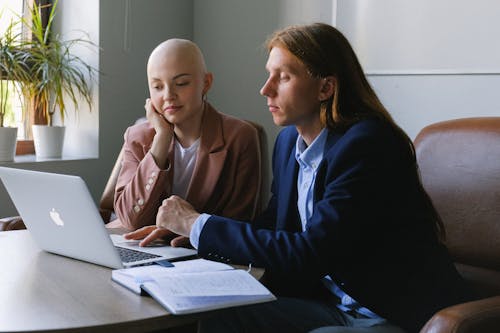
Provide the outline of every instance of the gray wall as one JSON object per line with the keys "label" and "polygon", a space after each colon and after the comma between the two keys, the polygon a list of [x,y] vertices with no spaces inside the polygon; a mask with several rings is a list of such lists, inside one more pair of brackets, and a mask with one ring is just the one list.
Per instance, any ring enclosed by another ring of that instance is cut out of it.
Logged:
{"label": "gray wall", "polygon": [[[316,21],[331,22],[333,9],[331,0],[312,0],[308,1],[296,0],[256,0],[252,1],[242,0],[194,0],[194,39],[203,51],[206,58],[208,69],[214,73],[214,84],[208,96],[209,101],[222,112],[231,114],[243,119],[248,119],[263,125],[267,135],[268,157],[265,161],[268,171],[266,175],[269,177],[271,172],[270,157],[275,138],[280,128],[274,125],[266,104],[266,99],[258,93],[267,78],[265,67],[267,55],[264,45],[266,38],[274,31],[287,25],[292,24],[308,23]],[[269,178],[265,178],[265,186],[269,187]]]}
{"label": "gray wall", "polygon": [[[136,0],[109,0],[103,1],[89,0],[81,3],[93,9],[87,9],[85,13],[94,12],[83,22],[99,26],[99,42],[100,50],[99,61],[101,74],[99,80],[98,105],[93,112],[99,115],[99,158],[44,162],[22,163],[6,163],[2,165],[22,168],[79,175],[85,179],[94,198],[98,200],[123,141],[124,130],[144,113],[143,104],[148,94],[146,82],[145,65],[149,53],[160,42],[173,36],[193,38],[193,2],[189,0],[150,0],[146,1]],[[18,213],[0,182],[0,217],[13,215]],[[67,10],[70,2],[64,4]]]}

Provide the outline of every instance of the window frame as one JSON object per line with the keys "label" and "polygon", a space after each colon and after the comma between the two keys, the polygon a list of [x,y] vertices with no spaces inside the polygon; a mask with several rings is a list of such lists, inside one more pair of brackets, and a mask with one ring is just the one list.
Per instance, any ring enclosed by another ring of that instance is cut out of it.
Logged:
{"label": "window frame", "polygon": [[[25,139],[17,140],[16,149],[16,155],[27,155],[35,153],[34,144],[31,131],[30,129],[32,124],[46,124],[47,120],[35,114],[29,113],[25,121]],[[50,11],[50,7],[54,0],[23,0],[22,10],[22,16],[27,22],[31,22],[31,12],[30,10],[35,2],[39,6],[41,13],[43,27],[46,28]],[[32,37],[29,33],[29,29],[23,27],[21,33],[24,39],[32,39]],[[0,80],[1,78],[1,72],[0,74]]]}

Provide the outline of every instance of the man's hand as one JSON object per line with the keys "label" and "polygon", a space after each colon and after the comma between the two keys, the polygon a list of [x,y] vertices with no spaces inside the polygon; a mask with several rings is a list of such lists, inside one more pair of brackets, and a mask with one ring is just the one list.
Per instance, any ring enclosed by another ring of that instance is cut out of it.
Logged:
{"label": "man's hand", "polygon": [[169,230],[164,228],[160,228],[156,226],[152,225],[150,226],[146,226],[137,230],[127,233],[123,235],[125,239],[134,240],[143,240],[138,244],[141,246],[146,246],[158,239],[169,240],[170,238],[170,245],[174,247],[189,247],[190,245],[189,238],[182,236],[177,235]]}
{"label": "man's hand", "polygon": [[179,235],[189,237],[192,226],[196,220],[201,215],[195,211],[191,204],[177,196],[173,195],[163,201],[162,206],[159,208],[156,220],[156,226],[159,228],[164,228]]}

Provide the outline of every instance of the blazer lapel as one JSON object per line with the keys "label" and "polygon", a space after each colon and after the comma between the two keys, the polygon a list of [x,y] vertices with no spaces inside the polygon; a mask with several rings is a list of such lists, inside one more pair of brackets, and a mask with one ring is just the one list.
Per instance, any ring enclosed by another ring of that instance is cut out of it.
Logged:
{"label": "blazer lapel", "polygon": [[186,200],[192,204],[196,210],[200,210],[204,207],[214,191],[217,182],[221,175],[227,153],[222,127],[222,120],[219,114],[206,102],[202,124],[202,131],[200,139],[200,145],[196,162],[191,181],[188,188]]}
{"label": "blazer lapel", "polygon": [[323,197],[324,191],[325,189],[324,184],[324,180],[326,173],[326,165],[324,161],[326,156],[340,138],[342,135],[334,132],[330,130],[328,134],[323,153],[323,160],[319,166],[315,182],[314,189],[314,204]]}
{"label": "blazer lapel", "polygon": [[285,165],[284,170],[281,170],[280,180],[281,186],[280,190],[277,214],[277,229],[291,231],[289,232],[301,231],[302,228],[297,207],[297,202],[298,198],[297,191],[298,164],[295,158],[295,145],[294,145],[290,152],[287,163]]}

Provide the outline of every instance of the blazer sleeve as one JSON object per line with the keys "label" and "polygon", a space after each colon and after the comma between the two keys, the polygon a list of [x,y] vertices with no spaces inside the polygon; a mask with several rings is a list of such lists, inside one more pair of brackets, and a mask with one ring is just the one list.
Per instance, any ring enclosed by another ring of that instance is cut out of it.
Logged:
{"label": "blazer sleeve", "polygon": [[139,128],[130,127],[124,134],[124,154],[122,162],[122,166],[116,185],[114,206],[117,216],[124,227],[130,230],[134,230],[147,225],[155,224],[156,215],[162,199],[169,188],[167,170],[160,169],[156,164],[153,157],[149,152],[149,144],[143,135],[143,127]]}

